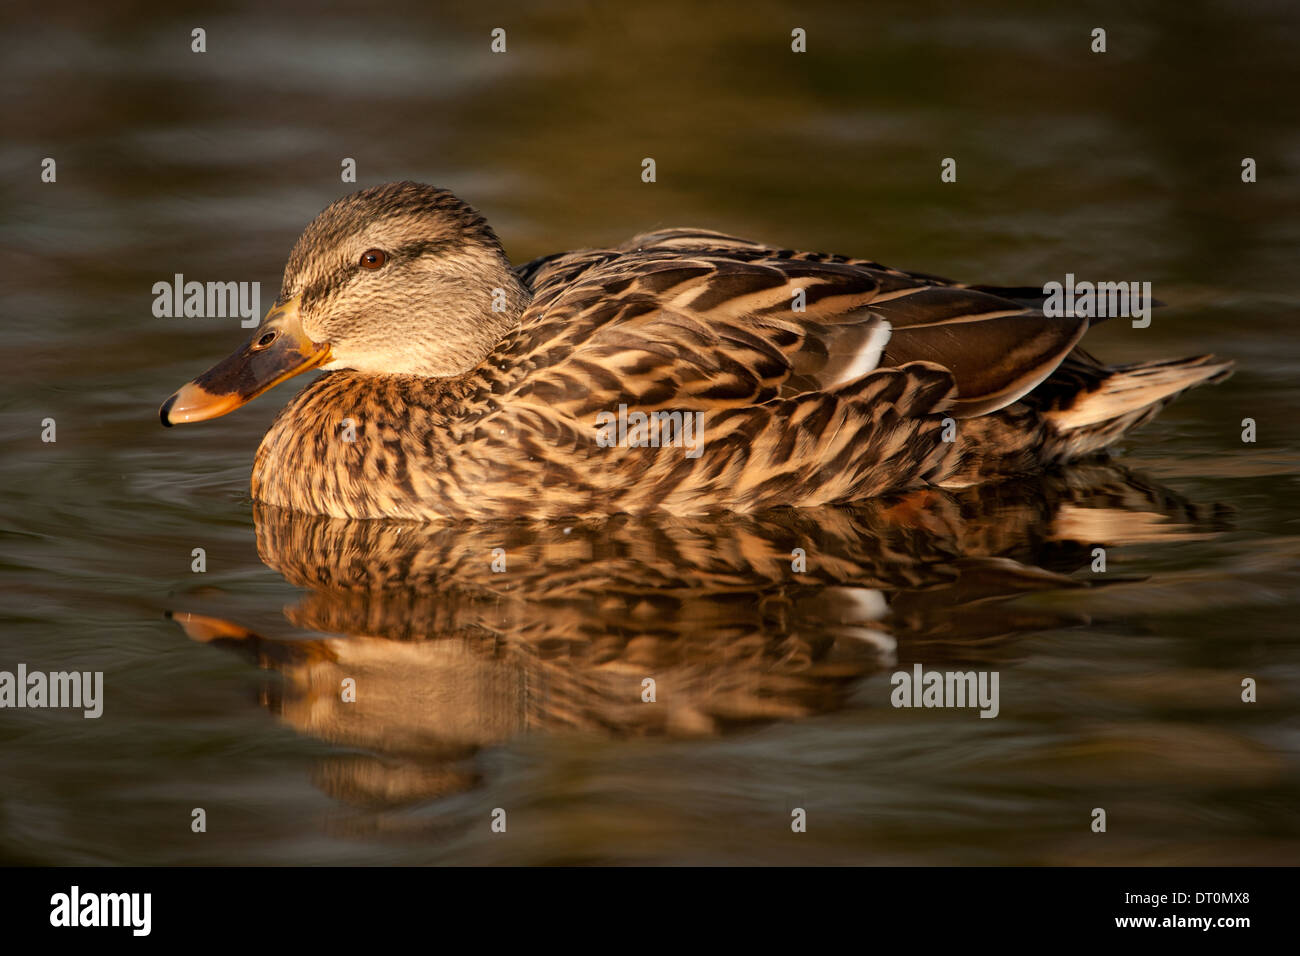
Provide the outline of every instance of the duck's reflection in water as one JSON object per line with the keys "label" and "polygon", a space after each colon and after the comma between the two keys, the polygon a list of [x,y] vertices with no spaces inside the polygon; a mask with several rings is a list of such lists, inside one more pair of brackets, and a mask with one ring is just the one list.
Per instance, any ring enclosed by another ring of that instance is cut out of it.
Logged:
{"label": "duck's reflection in water", "polygon": [[1014,636],[1088,622],[1081,613],[1016,603],[1027,592],[1088,586],[1115,576],[1090,574],[1094,547],[1215,532],[1221,517],[1113,465],[1093,464],[1030,480],[810,510],[690,518],[618,516],[598,523],[431,526],[325,519],[259,506],[255,510],[259,551],[265,563],[311,593],[284,613],[295,627],[321,633],[317,640],[276,639],[215,618],[176,613],[189,636],[241,649],[284,677],[264,698],[295,730],[368,755],[329,759],[317,778],[324,790],[353,804],[396,805],[468,789],[479,779],[474,754],[523,733],[592,732],[609,736],[718,734],[756,722],[794,719],[842,707],[857,679],[884,668],[913,663],[1005,661]]}

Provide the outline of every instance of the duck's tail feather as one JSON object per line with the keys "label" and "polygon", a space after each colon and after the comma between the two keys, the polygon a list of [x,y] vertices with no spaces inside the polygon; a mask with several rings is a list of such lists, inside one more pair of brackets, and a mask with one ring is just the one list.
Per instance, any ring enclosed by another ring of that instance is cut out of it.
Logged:
{"label": "duck's tail feather", "polygon": [[[1028,286],[1019,286],[1013,287],[985,285],[965,285],[964,288],[993,295],[1016,302],[1033,309],[1042,309],[1050,295],[1040,287]],[[1166,303],[1153,297],[1145,304],[1140,291],[1132,291],[1129,300],[1130,315],[1145,307],[1150,308],[1164,307]],[[1096,325],[1107,320],[1111,316],[1107,315],[1092,317],[1090,325]]]}
{"label": "duck's tail feather", "polygon": [[1069,446],[1068,457],[1078,457],[1104,448],[1132,429],[1154,417],[1162,408],[1184,391],[1200,384],[1221,382],[1230,375],[1234,363],[1207,354],[1190,358],[1105,367],[1098,365],[1094,374],[1076,380],[1083,386],[1069,397],[1054,403],[1055,407],[1044,409],[1043,416]]}

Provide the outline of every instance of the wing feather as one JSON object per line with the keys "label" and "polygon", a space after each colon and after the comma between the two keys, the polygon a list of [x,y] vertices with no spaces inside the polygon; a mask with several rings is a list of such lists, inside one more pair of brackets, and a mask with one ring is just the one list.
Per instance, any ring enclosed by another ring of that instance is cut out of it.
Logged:
{"label": "wing feather", "polygon": [[638,236],[614,250],[586,250],[538,259],[517,270],[532,286],[535,297],[517,333],[504,345],[521,374],[512,397],[545,403],[557,411],[580,417],[624,403],[644,408],[732,409],[839,388],[881,368],[896,368],[918,360],[947,370],[956,386],[955,415],[978,416],[1013,403],[1048,377],[1086,332],[1088,319],[1048,319],[1028,297],[1031,290],[1015,290],[1017,299],[929,275],[904,272],[868,260],[779,249],[705,230],[673,229]]}

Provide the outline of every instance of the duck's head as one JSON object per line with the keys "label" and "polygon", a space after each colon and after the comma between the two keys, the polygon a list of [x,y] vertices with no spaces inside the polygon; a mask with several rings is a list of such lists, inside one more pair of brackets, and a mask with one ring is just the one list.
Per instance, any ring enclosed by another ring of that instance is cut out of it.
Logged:
{"label": "duck's head", "polygon": [[444,377],[462,374],[476,367],[517,323],[530,295],[513,271],[493,231],[479,213],[447,191],[406,181],[365,189],[330,204],[303,232],[289,257],[278,299],[245,345],[172,395],[160,408],[163,425],[204,420],[226,414],[288,378],[313,368],[350,369],[365,373]]}

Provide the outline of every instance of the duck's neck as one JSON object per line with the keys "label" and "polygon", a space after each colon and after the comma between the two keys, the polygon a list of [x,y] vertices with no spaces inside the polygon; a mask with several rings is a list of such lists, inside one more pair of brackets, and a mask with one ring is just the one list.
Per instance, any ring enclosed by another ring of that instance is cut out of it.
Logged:
{"label": "duck's neck", "polygon": [[471,278],[465,278],[435,304],[440,313],[436,340],[426,343],[422,364],[404,369],[420,375],[449,379],[468,374],[480,366],[498,345],[519,326],[523,315],[532,301],[532,291],[516,274],[502,250],[498,249],[492,262],[468,270]]}
{"label": "duck's neck", "polygon": [[[501,264],[505,268],[493,276],[482,280],[486,287],[484,293],[474,298],[474,302],[490,301],[492,307],[487,311],[478,311],[464,322],[464,346],[458,362],[448,364],[455,369],[454,374],[466,374],[477,368],[506,337],[520,326],[522,317],[532,300],[532,290],[521,281],[502,253]],[[449,378],[448,373],[444,371],[433,374]],[[438,350],[445,354],[445,344]]]}

